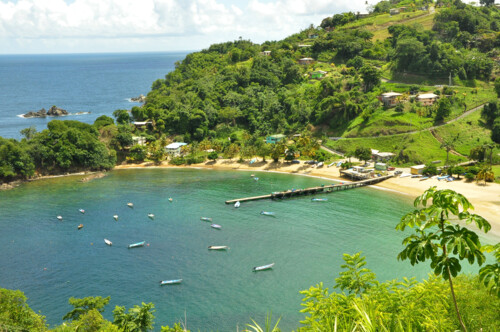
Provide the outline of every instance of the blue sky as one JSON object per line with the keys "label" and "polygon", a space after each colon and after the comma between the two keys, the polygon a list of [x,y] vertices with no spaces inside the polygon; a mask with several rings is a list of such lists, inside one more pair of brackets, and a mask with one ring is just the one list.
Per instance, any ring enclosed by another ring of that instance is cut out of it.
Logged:
{"label": "blue sky", "polygon": [[365,0],[251,0],[247,1],[211,0],[0,0],[0,54],[59,53],[122,52],[195,50],[205,48],[214,43],[235,40],[241,37],[259,43],[269,40],[279,40],[312,24],[319,25],[323,18],[337,13],[349,11],[366,11]]}

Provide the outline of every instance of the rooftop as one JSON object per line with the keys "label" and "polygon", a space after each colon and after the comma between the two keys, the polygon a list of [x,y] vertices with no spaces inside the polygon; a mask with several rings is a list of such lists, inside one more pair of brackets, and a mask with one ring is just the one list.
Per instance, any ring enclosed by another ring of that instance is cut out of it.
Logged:
{"label": "rooftop", "polygon": [[175,142],[170,144],[165,147],[167,149],[178,149],[179,147],[187,145],[187,143],[179,142]]}

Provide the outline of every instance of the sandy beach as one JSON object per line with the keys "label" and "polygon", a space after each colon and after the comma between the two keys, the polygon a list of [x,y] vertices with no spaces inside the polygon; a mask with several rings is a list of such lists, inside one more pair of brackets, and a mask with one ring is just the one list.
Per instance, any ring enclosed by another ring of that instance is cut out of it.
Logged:
{"label": "sandy beach", "polygon": [[[495,183],[489,183],[484,185],[473,182],[465,182],[465,179],[457,180],[450,182],[433,179],[428,179],[420,182],[420,179],[408,177],[402,178],[396,177],[384,181],[374,186],[390,190],[409,196],[413,199],[431,186],[435,186],[439,189],[451,189],[464,195],[473,204],[475,213],[480,215],[490,222],[492,228],[488,234],[491,238],[500,239],[500,185]],[[271,161],[264,162],[260,161],[251,164],[247,161],[241,163],[234,160],[220,159],[215,162],[210,161],[199,164],[195,164],[188,166],[175,166],[164,163],[157,165],[151,163],[118,165],[114,169],[141,168],[173,168],[180,167],[222,169],[249,171],[263,171],[288,173],[306,176],[311,176],[346,181],[346,179],[340,177],[340,169],[335,166],[329,167],[325,166],[318,168],[303,163],[299,164],[293,164],[286,162],[281,162],[275,163]]]}

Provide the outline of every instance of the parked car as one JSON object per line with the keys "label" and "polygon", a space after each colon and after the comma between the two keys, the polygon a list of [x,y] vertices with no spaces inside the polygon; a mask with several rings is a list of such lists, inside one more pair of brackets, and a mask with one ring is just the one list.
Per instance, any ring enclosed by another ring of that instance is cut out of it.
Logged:
{"label": "parked car", "polygon": [[394,171],[395,169],[395,167],[387,167],[387,170],[390,171]]}

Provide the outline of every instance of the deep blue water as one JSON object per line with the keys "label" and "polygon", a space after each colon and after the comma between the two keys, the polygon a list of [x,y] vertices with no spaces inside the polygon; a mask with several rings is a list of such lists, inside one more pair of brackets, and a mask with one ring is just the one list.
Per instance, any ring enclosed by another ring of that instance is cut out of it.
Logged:
{"label": "deep blue water", "polygon": [[167,73],[173,70],[176,61],[184,59],[186,52],[175,53],[138,53],[47,55],[0,55],[0,89],[2,98],[0,104],[0,137],[21,138],[19,131],[33,125],[40,131],[46,128],[46,124],[54,118],[48,117],[44,119],[32,118],[28,119],[19,117],[18,115],[44,108],[48,110],[52,105],[65,109],[70,113],[91,112],[90,114],[67,116],[59,119],[68,119],[91,123],[101,115],[112,116],[113,111],[120,109],[129,109],[139,103],[131,103],[129,99],[149,92],[152,84],[156,79],[164,78]]}

